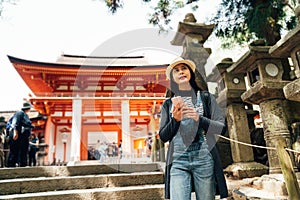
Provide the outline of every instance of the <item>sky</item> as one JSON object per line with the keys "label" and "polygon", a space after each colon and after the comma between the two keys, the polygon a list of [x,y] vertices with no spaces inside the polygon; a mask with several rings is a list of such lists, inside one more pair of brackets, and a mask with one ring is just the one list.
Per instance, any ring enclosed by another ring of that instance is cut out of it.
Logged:
{"label": "sky", "polygon": [[[144,35],[144,30],[152,35],[154,32],[158,34],[158,28],[148,24],[148,16],[147,14],[151,12],[150,5],[144,3],[140,0],[124,0],[124,7],[115,14],[110,13],[102,0],[17,0],[15,5],[5,4],[0,21],[0,89],[2,93],[0,103],[0,111],[4,111],[17,110],[21,108],[24,99],[28,98],[28,94],[33,94],[26,85],[7,58],[8,55],[28,60],[33,60],[43,62],[54,62],[62,53],[67,54],[88,56],[93,55],[99,47],[103,47],[108,44],[117,46],[128,45],[131,41],[122,41],[122,36],[128,34],[132,39],[139,38],[146,40],[148,35]],[[126,49],[122,52],[118,51],[112,51],[110,56],[131,55],[144,55],[151,64],[164,64],[169,63],[177,57],[178,52],[181,52],[182,47],[177,47],[175,51],[169,43],[172,39],[178,26],[178,22],[183,20],[186,13],[191,12],[188,8],[176,11],[172,19],[171,25],[174,31],[170,31],[169,35],[159,35],[167,43],[160,47],[150,46],[130,49]],[[234,59],[242,55],[242,51],[235,51],[234,58],[231,51],[221,50],[221,43],[215,37],[211,36],[204,45],[212,49],[212,53],[210,57],[211,65],[216,64],[227,56]],[[209,17],[213,15],[220,0],[203,0],[198,2],[199,10],[193,13],[199,23],[206,23]],[[112,55],[115,53],[119,55]]]}

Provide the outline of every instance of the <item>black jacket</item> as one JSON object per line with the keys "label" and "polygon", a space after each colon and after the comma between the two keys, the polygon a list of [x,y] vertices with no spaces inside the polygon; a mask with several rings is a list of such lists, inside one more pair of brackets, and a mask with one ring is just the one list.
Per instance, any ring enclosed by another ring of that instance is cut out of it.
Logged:
{"label": "black jacket", "polygon": [[19,134],[25,134],[29,136],[33,127],[30,119],[29,118],[29,117],[24,111],[20,110],[15,113],[12,119],[12,121],[11,128],[14,129],[18,130]]}
{"label": "black jacket", "polygon": [[[217,194],[220,194],[220,198],[224,198],[228,196],[228,192],[226,182],[224,175],[221,161],[219,156],[215,138],[215,134],[224,134],[226,130],[226,126],[225,119],[223,113],[219,107],[213,95],[206,91],[201,91],[201,98],[203,103],[204,115],[199,117],[199,128],[202,128],[206,133],[207,142],[209,146],[212,156],[214,160],[214,168],[215,176],[217,187]],[[161,111],[161,117],[160,128],[159,132],[160,138],[163,142],[169,142],[169,146],[167,154],[165,176],[165,198],[168,199],[170,198],[170,170],[172,165],[173,145],[172,139],[176,134],[178,130],[180,123],[175,120],[170,114],[170,111],[172,104],[171,98],[166,99],[162,106]]]}

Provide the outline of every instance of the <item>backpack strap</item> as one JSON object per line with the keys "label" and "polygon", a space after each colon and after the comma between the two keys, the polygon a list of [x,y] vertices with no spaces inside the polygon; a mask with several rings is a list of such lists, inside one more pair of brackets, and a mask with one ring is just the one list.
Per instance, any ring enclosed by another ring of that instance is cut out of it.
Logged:
{"label": "backpack strap", "polygon": [[204,111],[204,115],[208,118],[211,118],[211,112],[210,107],[211,103],[210,94],[208,91],[202,91]]}

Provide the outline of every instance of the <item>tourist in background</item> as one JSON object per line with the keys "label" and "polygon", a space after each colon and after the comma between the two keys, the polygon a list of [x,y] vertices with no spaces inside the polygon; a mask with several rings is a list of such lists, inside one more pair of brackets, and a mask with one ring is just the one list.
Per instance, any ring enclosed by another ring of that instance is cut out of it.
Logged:
{"label": "tourist in background", "polygon": [[146,154],[147,157],[150,157],[151,156],[152,144],[152,134],[153,133],[149,132],[147,138],[145,140]]}
{"label": "tourist in background", "polygon": [[112,143],[113,147],[113,157],[117,157],[118,155],[118,148],[115,142]]}
{"label": "tourist in background", "polygon": [[36,155],[38,148],[39,144],[39,140],[37,136],[33,133],[30,135],[29,146],[29,166],[36,166]]}
{"label": "tourist in background", "polygon": [[113,157],[114,150],[113,145],[114,144],[109,143],[107,147],[107,156],[109,157]]}
{"label": "tourist in background", "polygon": [[100,163],[104,163],[106,158],[107,158],[107,152],[108,146],[105,140],[104,142],[102,142],[100,143],[100,147],[98,149],[100,156]]}
{"label": "tourist in background", "polygon": [[122,142],[122,141],[121,139],[118,147],[119,149],[119,158],[121,159],[123,155]]}
{"label": "tourist in background", "polygon": [[9,129],[9,136],[10,150],[8,162],[8,167],[17,167],[15,166],[23,167],[27,166],[27,157],[29,145],[29,137],[31,133],[31,130],[33,127],[28,115],[32,107],[30,103],[29,102],[25,102],[22,107],[20,111],[17,111],[14,115],[12,119],[11,127]]}
{"label": "tourist in background", "polygon": [[[225,178],[214,138],[214,134],[223,134],[226,130],[225,120],[223,114],[217,104],[213,95],[206,91],[203,91],[197,84],[195,80],[195,72],[196,66],[192,61],[179,58],[168,66],[165,74],[170,81],[170,98],[166,99],[163,104],[161,110],[161,118],[159,134],[162,142],[170,142],[167,156],[165,180],[165,198],[175,200],[191,200],[191,191],[195,191],[197,200],[214,200],[217,190],[222,198],[226,198],[228,194]],[[217,182],[217,189],[215,184]]]}
{"label": "tourist in background", "polygon": [[94,151],[94,156],[96,160],[100,160],[100,154],[99,150],[101,146],[100,140],[97,140],[97,144],[96,142],[94,149],[93,153]]}
{"label": "tourist in background", "polygon": [[6,127],[5,117],[4,119],[4,117],[0,117],[0,166],[2,169],[5,165],[5,161],[4,146],[6,135],[5,131]]}

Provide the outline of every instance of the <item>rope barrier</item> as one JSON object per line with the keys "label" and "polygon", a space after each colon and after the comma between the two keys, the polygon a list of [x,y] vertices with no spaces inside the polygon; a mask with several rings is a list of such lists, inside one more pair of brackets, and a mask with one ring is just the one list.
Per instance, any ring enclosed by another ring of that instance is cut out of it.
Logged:
{"label": "rope barrier", "polygon": [[285,149],[285,150],[295,153],[299,153],[300,155],[300,152],[292,149],[286,148]]}
{"label": "rope barrier", "polygon": [[[240,144],[247,146],[259,148],[270,150],[278,150],[274,147],[268,147],[256,145],[251,144],[243,142],[238,141],[227,137],[221,135],[217,135],[217,136],[226,140]],[[289,148],[285,148],[285,150],[295,153],[299,153],[300,155],[300,151],[297,151]],[[8,149],[4,149],[3,151],[8,151],[6,152],[10,151]]]}
{"label": "rope barrier", "polygon": [[[227,137],[221,135],[217,135],[217,136],[226,140],[240,144],[247,146],[249,146],[259,148],[271,150],[278,150],[274,147],[268,147],[256,145],[251,144],[243,142],[238,141]],[[286,150],[294,153],[299,153],[300,155],[300,151],[298,151],[288,148],[283,148]]]}

